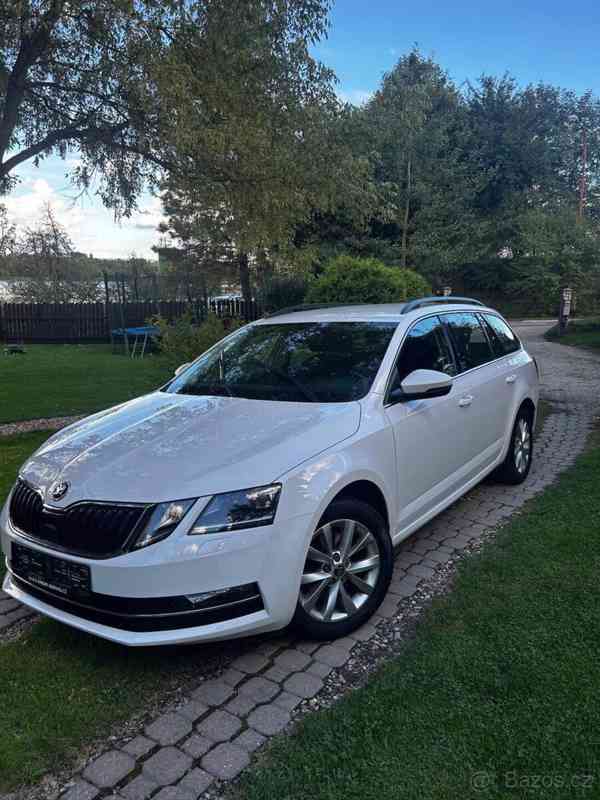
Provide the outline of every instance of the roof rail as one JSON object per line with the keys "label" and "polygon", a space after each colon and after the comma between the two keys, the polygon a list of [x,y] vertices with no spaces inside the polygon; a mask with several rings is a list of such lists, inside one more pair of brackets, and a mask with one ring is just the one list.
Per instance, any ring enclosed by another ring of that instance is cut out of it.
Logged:
{"label": "roof rail", "polygon": [[430,296],[409,301],[403,306],[401,314],[404,314],[422,307],[439,304],[448,304],[462,303],[480,306],[485,306],[482,302],[472,298],[456,296]]}
{"label": "roof rail", "polygon": [[301,304],[284,308],[265,314],[263,318],[270,318],[291,313],[323,309],[364,305],[359,303],[318,303],[314,304]]}

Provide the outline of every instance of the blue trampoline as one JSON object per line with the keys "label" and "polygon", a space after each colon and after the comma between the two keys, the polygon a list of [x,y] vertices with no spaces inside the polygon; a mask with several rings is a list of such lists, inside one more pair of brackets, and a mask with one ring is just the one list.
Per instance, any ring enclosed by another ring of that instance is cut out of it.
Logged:
{"label": "blue trampoline", "polygon": [[145,326],[120,328],[113,329],[111,332],[112,340],[122,338],[126,345],[126,351],[129,351],[129,341],[133,339],[133,346],[130,353],[131,358],[135,357],[138,347],[140,343],[140,357],[143,358],[149,341],[157,338],[159,334],[159,328],[156,326],[149,325]]}

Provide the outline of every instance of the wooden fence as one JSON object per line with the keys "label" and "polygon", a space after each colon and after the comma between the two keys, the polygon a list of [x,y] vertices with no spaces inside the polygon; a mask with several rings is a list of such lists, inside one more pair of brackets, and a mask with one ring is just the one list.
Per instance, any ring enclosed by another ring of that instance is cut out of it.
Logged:
{"label": "wooden fence", "polygon": [[[188,312],[197,320],[206,317],[207,309],[201,304],[191,304],[181,301],[161,301],[118,304],[90,303],[69,303],[61,304],[39,303],[12,303],[0,304],[0,339],[6,342],[53,343],[109,341],[110,331],[116,328],[143,326],[150,318],[158,315],[170,321],[178,318]],[[244,302],[238,299],[211,301],[209,310],[221,318],[244,317]],[[261,315],[258,308],[253,302],[249,318],[254,319]]]}

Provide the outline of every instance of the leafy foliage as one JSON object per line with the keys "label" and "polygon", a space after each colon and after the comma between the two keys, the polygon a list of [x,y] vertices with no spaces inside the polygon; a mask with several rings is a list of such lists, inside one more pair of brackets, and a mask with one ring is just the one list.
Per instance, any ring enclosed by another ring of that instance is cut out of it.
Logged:
{"label": "leafy foliage", "polygon": [[387,267],[381,262],[371,258],[362,259],[349,256],[338,256],[329,263],[320,277],[314,281],[307,294],[306,300],[310,303],[376,303],[397,302],[430,293],[430,288],[422,277],[412,270]]}
{"label": "leafy foliage", "polygon": [[226,335],[239,327],[239,323],[234,321],[225,322],[214,315],[209,315],[205,321],[198,325],[194,323],[190,315],[185,315],[177,320],[172,324],[161,318],[156,318],[152,323],[158,326],[160,333],[159,345],[161,352],[173,368],[192,361],[219,341]]}

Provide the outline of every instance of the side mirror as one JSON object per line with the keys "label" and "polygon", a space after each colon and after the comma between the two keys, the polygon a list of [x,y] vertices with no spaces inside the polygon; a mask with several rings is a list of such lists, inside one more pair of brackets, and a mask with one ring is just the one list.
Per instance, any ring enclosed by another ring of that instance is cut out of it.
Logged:
{"label": "side mirror", "polygon": [[176,368],[174,372],[174,376],[177,377],[191,365],[191,362],[187,362],[183,364],[182,364]]}
{"label": "side mirror", "polygon": [[410,373],[402,382],[400,387],[391,391],[389,397],[392,402],[397,402],[440,397],[448,394],[451,390],[453,382],[452,377],[439,371],[422,369],[417,369]]}

